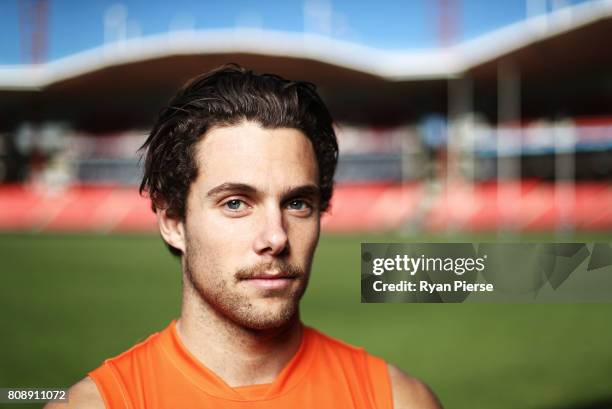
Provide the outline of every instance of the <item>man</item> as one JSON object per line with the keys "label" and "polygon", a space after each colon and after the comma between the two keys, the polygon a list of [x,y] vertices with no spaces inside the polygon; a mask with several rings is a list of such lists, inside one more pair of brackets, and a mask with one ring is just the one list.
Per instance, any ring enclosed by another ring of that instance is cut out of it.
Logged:
{"label": "man", "polygon": [[232,64],[195,78],[180,90],[160,116],[145,144],[145,171],[141,187],[150,196],[161,235],[171,251],[181,258],[183,287],[182,308],[179,320],[122,354],[107,361],[70,389],[68,404],[50,404],[48,408],[178,408],[201,407],[245,408],[439,408],[437,401],[424,384],[360,349],[344,344],[301,324],[297,304],[305,291],[320,230],[320,217],[331,199],[338,149],[330,114],[311,84],[288,81],[273,75],[259,75]]}

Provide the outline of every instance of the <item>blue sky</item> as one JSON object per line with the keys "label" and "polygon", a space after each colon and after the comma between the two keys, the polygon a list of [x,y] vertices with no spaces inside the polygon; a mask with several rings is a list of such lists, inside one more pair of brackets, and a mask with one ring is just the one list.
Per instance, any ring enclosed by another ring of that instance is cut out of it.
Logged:
{"label": "blue sky", "polygon": [[[104,17],[112,10],[123,18],[126,36],[149,35],[180,28],[194,27],[198,29],[227,28],[242,26],[299,32],[306,31],[315,32],[381,49],[413,49],[438,47],[441,43],[438,27],[439,4],[445,1],[378,0],[374,1],[350,0],[270,0],[266,1],[242,0],[213,1],[207,0],[142,1],[134,0],[90,0],[86,1],[64,0],[49,0],[46,60],[52,60],[100,45],[105,41],[105,28]],[[496,1],[474,0],[444,0],[458,10],[453,14],[456,27],[454,38],[459,41],[477,36],[502,26],[524,19],[527,15],[527,2],[538,5],[537,10],[551,9],[553,5],[574,4],[582,0],[508,0]],[[21,49],[18,0],[1,0],[0,8],[0,64],[16,64],[28,61]],[[120,29],[107,29],[106,37],[120,36]],[[37,0],[21,0],[27,4]]]}

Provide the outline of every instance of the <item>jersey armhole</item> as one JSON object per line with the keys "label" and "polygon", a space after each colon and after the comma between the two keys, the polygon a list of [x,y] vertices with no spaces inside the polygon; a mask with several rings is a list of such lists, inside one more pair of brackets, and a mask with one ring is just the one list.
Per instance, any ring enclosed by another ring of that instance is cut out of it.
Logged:
{"label": "jersey armhole", "polygon": [[391,382],[387,364],[383,359],[367,354],[367,365],[369,370],[370,380],[374,397],[375,404],[377,409],[393,409],[393,400]]}
{"label": "jersey armhole", "polygon": [[88,375],[94,382],[103,400],[106,409],[130,409],[126,398],[124,389],[110,365],[105,362],[98,368],[88,373]]}

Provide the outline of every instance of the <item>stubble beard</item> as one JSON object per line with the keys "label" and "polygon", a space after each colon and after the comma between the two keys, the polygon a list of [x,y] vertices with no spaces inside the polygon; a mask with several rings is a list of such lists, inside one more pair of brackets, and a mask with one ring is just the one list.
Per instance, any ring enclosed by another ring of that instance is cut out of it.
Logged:
{"label": "stubble beard", "polygon": [[[307,286],[309,273],[298,266],[279,260],[269,263],[262,263],[238,270],[230,275],[220,272],[214,263],[206,262],[207,276],[215,278],[205,283],[198,265],[194,261],[193,252],[197,251],[190,245],[188,249],[184,255],[184,263],[185,275],[191,287],[203,303],[211,308],[219,316],[228,320],[239,327],[252,330],[268,330],[281,328],[289,324],[298,316],[299,302]],[[256,275],[271,270],[281,271],[298,281],[299,285],[287,290],[267,290],[262,297],[271,301],[272,306],[267,308],[250,299],[252,295],[245,291],[240,291],[240,282]]]}

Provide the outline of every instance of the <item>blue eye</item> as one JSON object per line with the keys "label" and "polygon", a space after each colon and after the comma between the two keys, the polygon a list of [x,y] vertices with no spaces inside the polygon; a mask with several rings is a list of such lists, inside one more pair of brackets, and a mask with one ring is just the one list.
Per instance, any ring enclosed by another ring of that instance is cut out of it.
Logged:
{"label": "blue eye", "polygon": [[295,210],[302,210],[306,208],[308,206],[307,205],[303,200],[295,199],[293,200],[291,200],[288,205],[289,208]]}
{"label": "blue eye", "polygon": [[228,209],[234,211],[240,210],[241,206],[244,202],[241,200],[237,199],[233,199],[228,201],[223,205]]}

